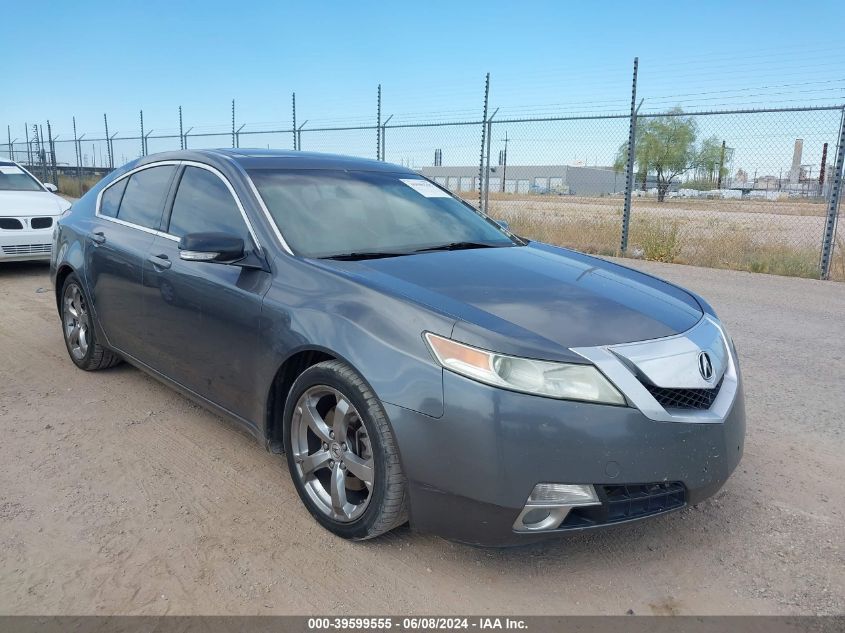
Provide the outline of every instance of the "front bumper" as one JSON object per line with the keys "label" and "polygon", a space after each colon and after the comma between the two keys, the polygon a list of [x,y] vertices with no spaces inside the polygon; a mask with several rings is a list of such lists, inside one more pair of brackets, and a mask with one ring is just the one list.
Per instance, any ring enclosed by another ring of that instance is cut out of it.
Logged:
{"label": "front bumper", "polygon": [[42,229],[0,230],[0,261],[49,260],[52,246],[52,227]]}
{"label": "front bumper", "polygon": [[[719,490],[739,463],[743,450],[745,430],[744,396],[740,379],[732,405],[722,423],[665,422],[648,419],[639,409],[556,400],[492,388],[444,370],[445,415],[439,420],[392,405],[385,405],[394,428],[409,486],[412,527],[471,544],[499,546],[526,543],[556,532],[518,533],[512,528],[535,484],[547,482],[604,485],[631,485],[658,482],[680,482],[685,489],[685,504],[696,504]],[[569,527],[566,531],[590,527]]]}

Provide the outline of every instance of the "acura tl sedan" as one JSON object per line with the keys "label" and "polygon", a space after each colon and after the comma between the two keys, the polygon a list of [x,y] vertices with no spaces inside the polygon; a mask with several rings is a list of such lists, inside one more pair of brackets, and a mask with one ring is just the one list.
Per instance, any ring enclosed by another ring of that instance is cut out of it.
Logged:
{"label": "acura tl sedan", "polygon": [[6,261],[49,260],[52,242],[51,237],[55,221],[72,205],[68,201],[54,194],[56,187],[50,183],[41,183],[21,165],[11,160],[0,159],[0,263]]}
{"label": "acura tl sedan", "polygon": [[515,545],[550,535],[628,522],[669,512],[701,501],[719,490],[741,459],[745,429],[744,397],[732,338],[706,301],[692,292],[612,262],[521,238],[413,170],[382,162],[310,153],[234,149],[163,153],[142,158],[114,172],[73,205],[54,231],[51,271],[67,351],[78,368],[98,371],[125,360],[217,413],[239,423],[274,453],[283,453],[301,502],[321,525],[345,539],[367,539],[404,524],[463,542],[485,545]]}

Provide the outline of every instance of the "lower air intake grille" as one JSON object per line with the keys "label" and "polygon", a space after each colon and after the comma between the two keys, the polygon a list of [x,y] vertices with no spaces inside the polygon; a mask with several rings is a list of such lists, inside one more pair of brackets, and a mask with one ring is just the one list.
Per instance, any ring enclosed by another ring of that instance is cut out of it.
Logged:
{"label": "lower air intake grille", "polygon": [[9,255],[45,254],[49,254],[51,251],[51,244],[27,244],[23,245],[19,245],[3,246],[2,249],[3,253]]}
{"label": "lower air intake grille", "polygon": [[601,506],[591,506],[572,509],[559,528],[563,529],[581,528],[620,522],[659,514],[684,507],[686,503],[686,490],[681,482],[659,482],[648,484],[616,485],[596,485],[595,489],[601,502]]}
{"label": "lower air intake grille", "polygon": [[705,410],[710,408],[718,394],[722,384],[722,380],[712,389],[689,389],[667,388],[659,387],[643,382],[643,386],[647,389],[660,405],[667,408]]}

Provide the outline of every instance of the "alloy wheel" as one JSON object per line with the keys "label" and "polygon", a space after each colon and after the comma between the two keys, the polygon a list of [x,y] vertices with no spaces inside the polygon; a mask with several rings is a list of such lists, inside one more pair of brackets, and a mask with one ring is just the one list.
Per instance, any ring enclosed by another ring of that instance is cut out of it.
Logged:
{"label": "alloy wheel", "polygon": [[63,300],[63,313],[64,334],[72,356],[77,360],[81,361],[88,354],[90,321],[85,299],[79,286],[71,283],[66,289]]}
{"label": "alloy wheel", "polygon": [[295,471],[309,498],[322,513],[336,521],[346,523],[354,521],[364,513],[371,499],[375,473],[371,442],[365,426],[355,406],[339,391],[329,386],[317,385],[306,390],[300,397],[293,412],[290,449],[295,462]]}

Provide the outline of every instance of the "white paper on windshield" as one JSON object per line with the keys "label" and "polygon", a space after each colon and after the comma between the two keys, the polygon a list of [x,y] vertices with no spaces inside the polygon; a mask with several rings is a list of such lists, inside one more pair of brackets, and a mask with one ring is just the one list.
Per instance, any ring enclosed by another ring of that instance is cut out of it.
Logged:
{"label": "white paper on windshield", "polygon": [[7,165],[9,166],[0,165],[0,173],[8,175],[17,174],[22,174],[24,173],[22,169],[14,165]]}
{"label": "white paper on windshield", "polygon": [[399,179],[405,184],[413,189],[425,197],[432,198],[451,197],[448,193],[442,190],[429,181],[420,179]]}

